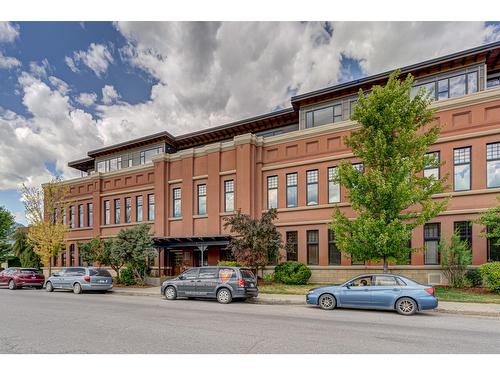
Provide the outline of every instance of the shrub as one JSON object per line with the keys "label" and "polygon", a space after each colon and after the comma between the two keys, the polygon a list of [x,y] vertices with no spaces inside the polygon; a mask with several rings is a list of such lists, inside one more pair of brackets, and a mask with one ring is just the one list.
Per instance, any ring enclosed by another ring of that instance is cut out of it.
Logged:
{"label": "shrub", "polygon": [[241,264],[235,261],[219,261],[218,264],[218,266],[238,267],[241,267]]}
{"label": "shrub", "polygon": [[481,274],[483,282],[487,289],[496,293],[500,293],[500,262],[493,262],[491,263],[487,263],[480,266],[479,270]]}
{"label": "shrub", "polygon": [[122,284],[127,285],[133,285],[136,283],[136,279],[135,279],[133,270],[129,267],[126,267],[120,271],[120,275],[119,280]]}
{"label": "shrub", "polygon": [[263,277],[263,281],[266,282],[270,283],[274,281],[275,280],[275,276],[274,273],[269,273],[271,274],[265,274]]}
{"label": "shrub", "polygon": [[481,287],[482,285],[482,277],[480,272],[478,268],[473,268],[475,269],[469,269],[465,275],[466,284],[471,287]]}
{"label": "shrub", "polygon": [[274,279],[275,281],[290,285],[302,285],[306,284],[311,276],[311,272],[309,268],[304,264],[299,262],[293,261],[289,261],[280,264],[275,267]]}
{"label": "shrub", "polygon": [[449,243],[445,240],[441,240],[439,244],[439,250],[441,257],[441,264],[443,272],[451,286],[459,288],[464,286],[465,280],[465,275],[467,271],[467,266],[471,264],[472,254],[469,244],[465,241],[461,241],[459,234],[457,232],[453,234]]}

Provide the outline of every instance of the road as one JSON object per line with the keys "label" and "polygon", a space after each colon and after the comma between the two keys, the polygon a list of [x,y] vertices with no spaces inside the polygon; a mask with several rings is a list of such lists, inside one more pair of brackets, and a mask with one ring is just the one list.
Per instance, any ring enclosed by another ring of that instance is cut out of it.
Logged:
{"label": "road", "polygon": [[107,294],[91,294],[75,295],[69,292],[48,293],[44,291],[0,289],[0,353],[376,353],[500,353],[500,319],[428,312],[405,318],[392,312],[345,310],[324,311],[308,306],[258,305],[240,302],[224,305],[211,301],[167,301],[158,297],[144,297]]}

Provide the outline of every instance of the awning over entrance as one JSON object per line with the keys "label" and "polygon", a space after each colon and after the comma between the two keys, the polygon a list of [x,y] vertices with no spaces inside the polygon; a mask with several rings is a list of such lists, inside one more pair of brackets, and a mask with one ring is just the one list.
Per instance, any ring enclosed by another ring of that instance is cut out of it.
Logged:
{"label": "awning over entrance", "polygon": [[193,236],[189,237],[154,237],[153,241],[156,247],[166,249],[190,247],[195,247],[199,248],[201,246],[226,246],[231,241],[231,236]]}

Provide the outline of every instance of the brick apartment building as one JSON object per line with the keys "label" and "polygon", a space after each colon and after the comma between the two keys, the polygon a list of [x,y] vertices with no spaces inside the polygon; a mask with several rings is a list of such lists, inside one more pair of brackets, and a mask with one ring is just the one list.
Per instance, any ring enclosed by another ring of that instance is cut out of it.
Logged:
{"label": "brick apartment building", "polygon": [[[223,218],[238,210],[257,218],[267,208],[278,208],[276,225],[285,243],[284,258],[307,263],[313,272],[312,281],[340,281],[366,270],[381,270],[380,265],[356,262],[338,251],[328,226],[334,206],[338,206],[350,216],[354,216],[343,187],[331,181],[341,159],[360,164],[344,144],[344,137],[358,125],[349,119],[359,89],[368,90],[375,84],[385,84],[388,72],[293,97],[290,108],[220,126],[175,137],[166,131],[88,152],[88,158],[70,162],[69,166],[82,171],[82,177],[66,181],[71,186],[72,206],[62,217],[69,227],[66,251],[53,261],[53,267],[79,265],[78,244],[99,235],[103,238],[114,237],[120,230],[141,222],[150,223],[158,253],[151,266],[156,274],[175,275],[186,267],[207,264],[212,265],[231,256],[224,248],[231,237],[223,228]],[[423,282],[442,283],[437,246],[439,240],[450,236],[455,229],[472,244],[474,266],[500,259],[500,250],[479,234],[484,228],[470,222],[488,208],[497,204],[496,197],[500,192],[500,42],[401,68],[402,77],[411,72],[416,78],[416,89],[423,86],[434,91],[436,118],[443,126],[439,140],[428,150],[445,163],[439,168],[424,170],[425,175],[448,176],[450,188],[435,199],[451,196],[447,210],[414,231],[410,246],[420,250],[413,252],[407,264],[391,266],[391,271],[407,275]]]}

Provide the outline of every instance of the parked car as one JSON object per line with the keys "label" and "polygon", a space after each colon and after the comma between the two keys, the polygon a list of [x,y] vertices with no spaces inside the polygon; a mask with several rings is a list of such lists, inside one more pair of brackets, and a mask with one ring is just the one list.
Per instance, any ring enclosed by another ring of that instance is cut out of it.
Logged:
{"label": "parked car", "polygon": [[8,268],[0,272],[0,286],[8,286],[9,290],[13,290],[27,286],[32,287],[39,289],[43,288],[45,278],[43,274],[40,270],[32,268]]}
{"label": "parked car", "polygon": [[356,277],[338,286],[328,286],[311,289],[306,296],[306,303],[316,305],[325,310],[332,310],[337,307],[341,307],[371,309],[394,310],[403,315],[410,315],[414,314],[418,311],[429,309],[435,309],[438,305],[438,300],[435,296],[435,290],[432,286],[422,285],[410,279],[400,275],[390,274],[365,274]]}
{"label": "parked car", "polygon": [[257,279],[251,270],[245,268],[222,266],[192,267],[173,279],[167,280],[161,285],[161,293],[168,300],[174,300],[179,297],[196,298],[194,297],[215,298],[219,302],[225,304],[229,303],[234,299],[246,299],[250,297],[254,297],[258,296]]}
{"label": "parked car", "polygon": [[105,292],[109,290],[113,287],[111,274],[104,268],[84,267],[72,267],[68,268],[65,268],[49,277],[46,284],[46,291],[51,292],[57,289],[72,290],[76,294],[80,294],[84,291],[96,291]]}

